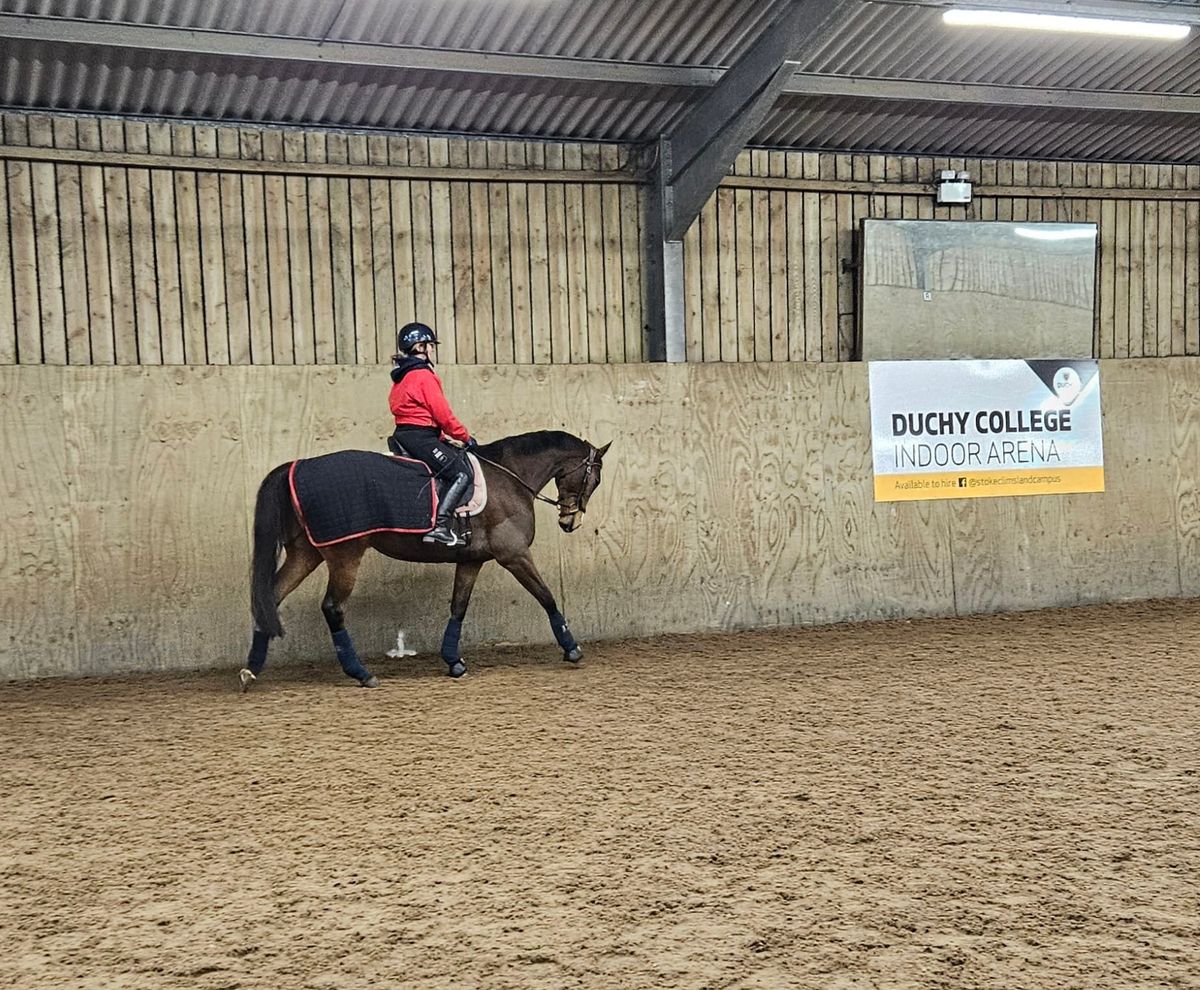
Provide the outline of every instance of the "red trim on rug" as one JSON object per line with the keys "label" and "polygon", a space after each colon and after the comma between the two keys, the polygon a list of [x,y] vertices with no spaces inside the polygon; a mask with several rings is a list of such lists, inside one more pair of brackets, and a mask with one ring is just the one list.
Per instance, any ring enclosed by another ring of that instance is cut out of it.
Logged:
{"label": "red trim on rug", "polygon": [[[293,508],[310,543],[317,548],[329,546],[378,533],[394,533],[414,535],[430,532],[433,527],[432,522],[436,517],[438,501],[436,484],[430,483],[431,496],[430,527],[418,529],[405,529],[389,527],[382,527],[359,532],[323,542],[317,542],[312,535],[302,510],[295,487],[294,476],[297,464],[303,459],[297,459],[290,463],[288,477],[289,487]],[[393,459],[421,465],[428,470],[428,466],[420,461],[391,454],[386,454]]]}

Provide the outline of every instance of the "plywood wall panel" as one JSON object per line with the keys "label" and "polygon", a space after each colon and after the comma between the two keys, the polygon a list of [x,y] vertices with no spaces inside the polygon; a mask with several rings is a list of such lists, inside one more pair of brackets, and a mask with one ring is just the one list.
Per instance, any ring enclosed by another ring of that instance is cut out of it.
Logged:
{"label": "plywood wall panel", "polygon": [[[562,535],[550,507],[539,507],[535,558],[581,638],[1012,609],[1196,592],[1200,584],[1200,519],[1193,466],[1200,443],[1200,359],[1151,361],[1107,361],[1102,365],[1108,490],[1106,494],[877,505],[872,496],[865,368],[860,365],[756,364],[445,367],[446,388],[459,415],[484,439],[535,429],[563,429],[614,446],[581,531]],[[0,560],[0,676],[239,665],[246,649],[250,508],[259,480],[279,462],[348,447],[382,450],[389,430],[387,367],[378,365],[305,368],[0,368],[0,399],[7,424],[0,473],[7,507]],[[350,606],[351,627],[365,656],[380,657],[403,626],[420,650],[435,651],[445,621],[451,570],[369,558]],[[464,641],[535,643],[531,657],[556,655],[541,611],[511,577],[490,564],[476,594]],[[276,660],[333,658],[318,607],[324,581],[318,574],[283,609],[288,632]]]}

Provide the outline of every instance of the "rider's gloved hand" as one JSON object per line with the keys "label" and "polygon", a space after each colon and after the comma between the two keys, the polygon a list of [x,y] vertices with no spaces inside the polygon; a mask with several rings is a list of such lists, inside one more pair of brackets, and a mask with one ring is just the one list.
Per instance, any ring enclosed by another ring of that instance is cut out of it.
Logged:
{"label": "rider's gloved hand", "polygon": [[468,450],[478,447],[478,441],[473,437],[469,437],[465,444],[465,448]]}

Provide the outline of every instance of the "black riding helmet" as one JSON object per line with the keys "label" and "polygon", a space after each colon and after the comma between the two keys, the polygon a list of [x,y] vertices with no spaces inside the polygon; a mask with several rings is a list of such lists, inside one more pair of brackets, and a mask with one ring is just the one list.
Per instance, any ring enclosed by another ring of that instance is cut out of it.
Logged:
{"label": "black riding helmet", "polygon": [[397,351],[407,354],[416,346],[421,343],[439,344],[436,335],[428,325],[418,322],[411,322],[399,329],[397,336]]}

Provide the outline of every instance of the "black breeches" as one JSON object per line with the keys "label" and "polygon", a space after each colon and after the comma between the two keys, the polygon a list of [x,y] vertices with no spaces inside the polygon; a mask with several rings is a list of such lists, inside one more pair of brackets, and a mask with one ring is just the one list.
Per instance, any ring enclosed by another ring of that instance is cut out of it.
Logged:
{"label": "black breeches", "polygon": [[463,452],[441,441],[439,430],[431,427],[413,427],[397,426],[393,434],[396,439],[411,456],[424,462],[439,483],[450,484],[459,476],[470,478],[471,473]]}

